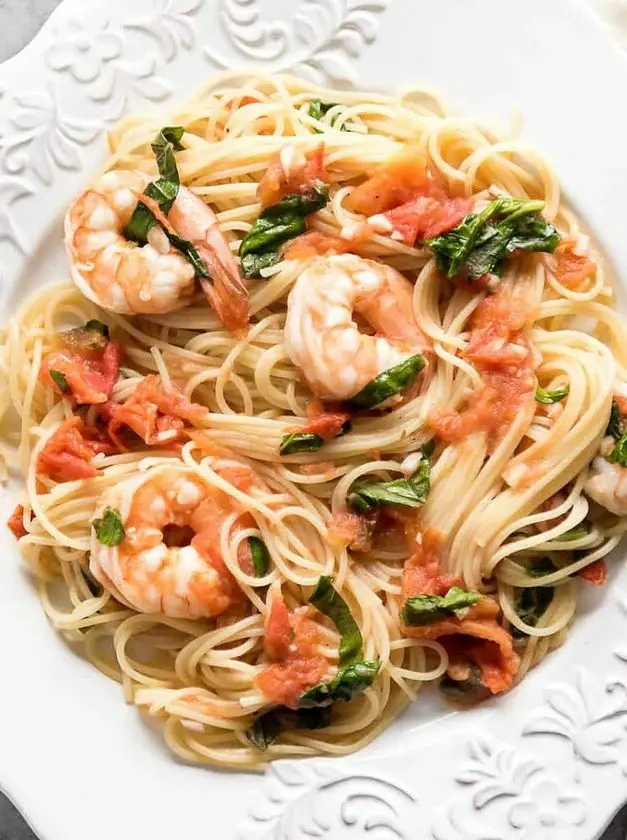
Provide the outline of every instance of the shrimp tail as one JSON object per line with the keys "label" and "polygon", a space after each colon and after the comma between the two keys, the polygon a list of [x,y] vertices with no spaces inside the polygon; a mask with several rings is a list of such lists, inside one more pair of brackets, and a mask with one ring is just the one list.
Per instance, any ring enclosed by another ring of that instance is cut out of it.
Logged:
{"label": "shrimp tail", "polygon": [[249,322],[249,298],[248,291],[238,271],[231,270],[230,266],[225,266],[215,254],[205,248],[199,248],[199,254],[209,273],[211,279],[200,278],[201,286],[209,302],[220,320],[229,332],[235,336],[240,337],[247,334]]}

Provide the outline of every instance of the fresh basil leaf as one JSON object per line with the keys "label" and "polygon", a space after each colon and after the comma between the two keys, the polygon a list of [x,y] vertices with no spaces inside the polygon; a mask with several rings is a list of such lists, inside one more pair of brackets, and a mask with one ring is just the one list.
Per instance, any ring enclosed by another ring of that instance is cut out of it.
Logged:
{"label": "fresh basil leaf", "polygon": [[66,377],[63,373],[59,371],[54,369],[50,369],[49,372],[50,376],[61,393],[64,394],[68,393],[70,391],[70,387]]}
{"label": "fresh basil leaf", "polygon": [[119,545],[124,539],[125,535],[125,531],[119,511],[108,506],[104,511],[102,518],[93,520],[92,524],[99,542],[107,546],[112,547]]}
{"label": "fresh basil leaf", "polygon": [[255,577],[264,577],[268,572],[270,561],[270,555],[265,542],[258,537],[250,535],[247,539],[247,544],[250,551]]}
{"label": "fresh basil leaf", "polygon": [[622,466],[627,466],[627,433],[620,437],[611,453],[606,456],[606,460],[611,463],[616,463]]}
{"label": "fresh basil leaf", "polygon": [[[312,100],[309,105],[308,112],[309,116],[319,121],[322,120],[329,110],[334,107],[338,103],[324,103],[319,100]],[[329,126],[334,126],[337,120],[337,116],[333,116],[329,122]],[[339,130],[345,131],[349,129],[344,123]],[[313,129],[317,133],[321,133],[319,129]]]}
{"label": "fresh basil leaf", "polygon": [[579,540],[588,535],[589,531],[587,526],[583,523],[580,524],[570,529],[561,535],[554,538],[554,541],[568,542],[569,541]]}
{"label": "fresh basil leaf", "polygon": [[559,235],[554,227],[539,216],[539,212],[545,207],[543,201],[506,198],[500,198],[490,203],[478,214],[470,214],[453,230],[425,241],[435,253],[437,268],[451,279],[463,272],[471,282],[487,274],[499,274],[502,263],[509,254],[519,250],[553,252],[559,243]]}
{"label": "fresh basil leaf", "polygon": [[93,578],[89,572],[83,570],[83,577],[88,588],[93,597],[100,597],[104,591],[102,586]]}
{"label": "fresh basil leaf", "polygon": [[277,739],[282,732],[297,729],[305,729],[314,730],[328,727],[331,723],[331,707],[324,707],[306,708],[295,710],[280,706],[257,717],[252,726],[246,733],[248,740],[255,746],[264,751]]}
{"label": "fresh basil leaf", "polygon": [[610,435],[616,440],[620,439],[622,434],[623,424],[622,417],[618,403],[613,399],[609,419],[605,434]]}
{"label": "fresh basil leaf", "polygon": [[281,258],[280,252],[278,251],[270,251],[258,254],[249,253],[241,259],[241,265],[244,276],[249,277],[261,277],[261,270],[275,265]]}
{"label": "fresh basil leaf", "polygon": [[346,602],[333,586],[333,578],[329,576],[321,576],[314,591],[309,598],[308,601],[326,616],[332,620],[340,634],[340,644],[339,649],[340,663],[345,664],[353,661],[361,656],[362,642],[362,634]]}
{"label": "fresh basil leaf", "polygon": [[431,439],[431,440],[422,445],[420,448],[421,453],[424,458],[430,458],[435,450],[435,439]]}
{"label": "fresh basil leaf", "polygon": [[[293,194],[286,196],[279,202],[264,209],[240,244],[239,254],[245,274],[250,277],[258,276],[261,268],[275,264],[280,258],[279,247],[289,240],[302,234],[306,231],[305,216],[323,208],[328,201],[328,187],[315,184],[305,194]],[[251,255],[257,255],[257,260],[251,259]]]}
{"label": "fresh basil leaf", "polygon": [[433,595],[419,595],[409,598],[404,605],[401,613],[404,624],[408,626],[422,626],[434,623],[443,619],[454,615],[458,611],[475,605],[481,598],[481,594],[468,592],[459,587],[452,587],[445,596]]}
{"label": "fresh basil leaf", "polygon": [[354,396],[347,401],[350,408],[355,409],[366,409],[375,407],[389,398],[406,390],[413,382],[425,365],[425,358],[419,354],[415,354],[397,365],[380,374],[368,383]]}
{"label": "fresh basil leaf", "polygon": [[[553,600],[554,592],[554,588],[550,586],[546,587],[529,587],[522,589],[520,593],[516,598],[514,604],[514,609],[523,622],[534,628],[539,620]],[[511,633],[514,638],[522,638],[527,635],[524,631],[520,630],[517,627],[511,626]]]}
{"label": "fresh basil leaf", "polygon": [[536,401],[542,404],[554,404],[564,399],[569,393],[569,385],[568,385],[552,390],[548,390],[539,386],[536,391],[535,398]]}
{"label": "fresh basil leaf", "polygon": [[557,568],[549,557],[542,557],[533,561],[527,566],[526,570],[529,575],[533,577],[542,577],[557,571]]}
{"label": "fresh basil leaf", "polygon": [[315,451],[321,448],[324,443],[324,439],[320,435],[313,433],[300,433],[296,432],[283,436],[279,450],[279,455],[287,455],[302,452],[306,452]]}
{"label": "fresh basil leaf", "polygon": [[410,507],[417,507],[425,503],[430,489],[430,465],[428,460],[423,459],[414,473],[407,479],[401,479],[385,482],[356,482],[348,496],[348,504],[358,512],[364,513],[377,506],[392,504]]}
{"label": "fresh basil leaf", "polygon": [[372,684],[377,675],[381,665],[380,659],[372,661],[360,661],[347,665],[340,669],[333,679],[317,684],[302,694],[299,701],[299,705],[304,708],[315,706],[327,706],[337,701],[348,701],[352,699]]}
{"label": "fresh basil leaf", "polygon": [[[174,127],[164,127],[157,135],[151,145],[152,150],[155,155],[161,181],[176,184],[178,193],[179,177],[174,151],[182,151],[185,147],[180,143],[184,133],[184,128],[180,126]],[[171,205],[166,209],[159,203],[164,213],[169,212]],[[170,200],[169,194],[165,193],[164,198]],[[177,197],[175,192],[172,201]],[[155,185],[159,184],[158,180]]]}

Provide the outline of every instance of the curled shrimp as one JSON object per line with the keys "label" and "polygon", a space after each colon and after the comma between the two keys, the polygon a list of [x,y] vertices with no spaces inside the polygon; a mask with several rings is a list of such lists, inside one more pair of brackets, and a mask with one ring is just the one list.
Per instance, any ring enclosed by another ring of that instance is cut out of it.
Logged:
{"label": "curled shrimp", "polygon": [[[338,255],[318,259],[300,275],[289,296],[284,338],[286,352],[294,364],[300,368],[308,384],[319,398],[331,400],[345,400],[357,394],[369,381],[415,354],[426,350],[427,342],[415,320],[412,306],[413,286],[403,275],[389,266],[353,255]],[[361,332],[353,319],[353,313],[358,313],[376,332],[375,336]]]}
{"label": "curled shrimp", "polygon": [[618,516],[627,516],[627,469],[616,463],[611,463],[604,457],[599,456],[593,460],[588,477],[584,485],[584,491],[592,499],[610,512]]}
{"label": "curled shrimp", "polygon": [[[90,572],[119,601],[140,612],[192,619],[213,617],[244,601],[244,594],[227,568],[220,550],[221,534],[226,520],[234,516],[229,532],[229,540],[238,531],[253,524],[252,518],[233,497],[207,482],[191,468],[166,466],[156,467],[107,489],[100,499],[92,521],[102,517],[106,509],[113,509],[120,518],[125,531],[120,545],[108,546],[99,541],[96,529],[92,529]],[[236,473],[232,483],[251,486],[256,478],[249,468],[241,467]],[[238,562],[245,567],[246,542],[239,542]]]}
{"label": "curled shrimp", "polygon": [[65,240],[72,277],[82,293],[102,308],[123,314],[161,314],[180,308],[189,303],[196,290],[194,267],[171,244],[163,228],[193,242],[212,279],[203,281],[203,288],[218,316],[231,332],[245,331],[248,323],[248,295],[236,261],[219,227],[215,213],[186,187],[180,187],[175,201],[167,217],[160,213],[154,202],[149,204],[161,223],[150,228],[147,244],[141,245],[125,238],[124,231],[138,202],[150,203],[142,196],[149,179],[144,173],[127,170],[112,170],[102,175],[70,207],[65,218]]}

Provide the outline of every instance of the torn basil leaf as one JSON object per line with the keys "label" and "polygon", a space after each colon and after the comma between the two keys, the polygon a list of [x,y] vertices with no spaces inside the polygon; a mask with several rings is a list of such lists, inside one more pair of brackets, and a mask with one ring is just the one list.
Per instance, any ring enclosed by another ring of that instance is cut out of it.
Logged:
{"label": "torn basil leaf", "polygon": [[567,385],[553,390],[549,390],[541,387],[537,387],[535,398],[536,401],[542,404],[554,404],[564,399],[569,393],[569,385]]}
{"label": "torn basil leaf", "polygon": [[[551,586],[539,587],[530,587],[522,589],[516,598],[514,604],[514,609],[522,621],[530,626],[535,627],[539,620],[553,600],[554,592],[554,588]],[[514,638],[523,638],[528,634],[516,627],[512,626],[511,633]]]}
{"label": "torn basil leaf", "polygon": [[482,681],[482,676],[480,668],[474,664],[469,665],[468,678],[461,680],[455,680],[449,674],[445,674],[442,678],[439,685],[439,690],[448,697],[455,700],[473,701],[482,699],[490,694],[489,690]]}
{"label": "torn basil leaf", "polygon": [[270,564],[270,555],[267,546],[263,540],[256,536],[249,536],[247,539],[247,544],[250,551],[253,568],[255,577],[264,577],[268,572]]}
{"label": "torn basil leaf", "polygon": [[557,568],[549,557],[542,557],[533,561],[527,566],[526,570],[529,575],[533,577],[542,577],[557,571]]}
{"label": "torn basil leaf", "polygon": [[[155,201],[164,215],[168,214],[178,194],[180,181],[174,153],[184,148],[180,142],[184,132],[183,127],[165,127],[159,133],[151,145],[156,157],[160,177],[148,185],[144,192],[147,197]],[[192,266],[198,276],[211,281],[210,275],[193,243],[162,227],[152,210],[139,201],[124,231],[127,238],[140,244],[146,244],[150,229],[155,225],[160,225],[172,246],[182,254]]]}
{"label": "torn basil leaf", "polygon": [[49,372],[50,376],[61,393],[64,394],[68,393],[70,391],[70,387],[66,377],[63,373],[59,371],[54,369],[50,369]]}
{"label": "torn basil leaf", "polygon": [[384,482],[356,482],[353,486],[347,500],[350,507],[361,513],[366,513],[374,507],[390,504],[408,507],[417,507],[425,503],[430,489],[430,465],[428,460],[423,459],[414,473],[407,479],[400,479]]}
{"label": "torn basil leaf", "polygon": [[[338,103],[324,103],[319,100],[312,100],[309,104],[308,111],[308,115],[320,122],[330,109],[334,107]],[[337,115],[332,117],[329,122],[329,126],[334,126],[337,120]],[[344,131],[348,130],[346,124],[342,124],[339,130]],[[319,129],[313,129],[317,133],[321,133]]]}
{"label": "torn basil leaf", "polygon": [[430,458],[435,450],[435,439],[431,439],[431,440],[427,442],[420,447],[420,452],[424,458]]}
{"label": "torn basil leaf", "polygon": [[499,274],[503,262],[507,256],[515,251],[540,251],[552,253],[559,243],[559,235],[554,226],[544,220],[538,213],[544,208],[544,201],[509,198],[499,198],[489,204],[478,214],[470,213],[455,229],[425,241],[434,252],[438,269],[451,279],[462,273],[471,283],[487,274]]}
{"label": "torn basil leaf", "polygon": [[321,448],[324,443],[324,439],[320,435],[313,433],[300,433],[296,432],[283,436],[278,453],[281,455],[287,455],[302,452],[308,452],[315,451]]}
{"label": "torn basil leaf", "polygon": [[584,522],[570,529],[564,533],[554,538],[554,541],[567,542],[581,539],[588,535],[589,531],[584,520]]}
{"label": "torn basil leaf", "polygon": [[346,602],[333,586],[333,578],[329,576],[321,576],[315,588],[308,601],[326,616],[332,620],[340,634],[340,644],[339,649],[340,663],[345,664],[353,661],[361,656],[362,642],[362,634]]}
{"label": "torn basil leaf", "polygon": [[381,663],[379,659],[371,661],[360,661],[347,665],[340,669],[333,679],[317,684],[302,694],[298,704],[305,709],[314,706],[327,706],[337,701],[348,701],[352,699],[372,684],[378,673]]}
{"label": "torn basil leaf", "polygon": [[354,396],[348,400],[348,406],[352,409],[367,409],[375,407],[389,398],[405,391],[414,381],[425,365],[425,358],[419,354],[415,354],[397,365],[380,374],[368,383]]}
{"label": "torn basil leaf", "polygon": [[422,626],[434,623],[450,616],[454,616],[457,611],[465,609],[474,605],[481,600],[481,594],[472,592],[468,592],[459,587],[452,587],[445,596],[433,595],[419,595],[409,598],[404,605],[401,614],[404,624],[408,626]]}
{"label": "torn basil leaf", "polygon": [[622,466],[627,466],[627,434],[623,434],[617,442],[614,448],[610,454],[606,456],[606,460],[611,463],[616,463]]}
{"label": "torn basil leaf", "polygon": [[613,399],[609,419],[605,434],[610,435],[617,441],[621,438],[623,431],[623,422],[622,417],[618,403]]}
{"label": "torn basil leaf", "polygon": [[276,264],[280,258],[280,247],[286,242],[304,233],[306,229],[305,216],[324,208],[328,201],[328,187],[323,184],[315,184],[302,194],[293,194],[286,196],[279,202],[264,209],[240,244],[239,253],[243,273],[248,277],[260,276],[260,269]]}
{"label": "torn basil leaf", "polygon": [[246,735],[249,741],[255,746],[262,750],[266,750],[279,736],[282,732],[297,729],[305,729],[314,730],[328,727],[331,723],[331,709],[327,707],[306,708],[294,710],[281,706],[269,711],[257,717]]}
{"label": "torn basil leaf", "polygon": [[104,511],[102,518],[93,520],[92,525],[95,531],[98,541],[104,545],[111,547],[119,545],[124,539],[125,535],[125,531],[119,511],[113,508],[107,507]]}

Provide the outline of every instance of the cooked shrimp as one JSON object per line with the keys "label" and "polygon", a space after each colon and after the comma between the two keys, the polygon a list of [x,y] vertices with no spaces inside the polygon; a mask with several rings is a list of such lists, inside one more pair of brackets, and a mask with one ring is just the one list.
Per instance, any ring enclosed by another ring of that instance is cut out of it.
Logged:
{"label": "cooked shrimp", "polygon": [[[112,170],[103,175],[70,206],[65,222],[65,238],[72,276],[82,293],[103,308],[124,314],[158,314],[181,308],[189,302],[195,291],[195,272],[193,266],[171,244],[162,227],[155,224],[148,234],[148,243],[142,246],[126,239],[123,233],[149,180],[143,173],[124,170]],[[194,243],[211,276],[203,285],[213,307],[229,331],[245,330],[248,322],[248,296],[236,262],[220,229],[214,212],[187,188],[181,187],[167,218],[151,205],[165,228]]]}
{"label": "cooked shrimp", "polygon": [[589,475],[584,486],[585,493],[592,499],[612,513],[618,516],[627,516],[627,468],[608,461],[600,456],[595,458],[592,463]]}
{"label": "cooked shrimp", "polygon": [[[163,614],[172,617],[193,619],[216,616],[243,600],[243,593],[228,570],[220,552],[220,536],[226,518],[236,515],[230,532],[252,524],[252,519],[231,496],[206,482],[193,470],[183,467],[158,466],[109,488],[102,496],[93,518],[99,519],[108,507],[118,512],[124,528],[124,538],[119,545],[111,547],[100,543],[94,528],[92,532],[90,567],[91,574],[121,602],[140,612]],[[233,483],[242,484],[241,470],[246,470],[248,486],[255,480],[251,470],[243,467],[233,472]]]}
{"label": "cooked shrimp", "polygon": [[[311,389],[321,399],[344,400],[354,396],[373,378],[427,348],[427,343],[414,318],[412,304],[413,286],[404,276],[389,266],[353,255],[339,255],[318,259],[300,275],[289,296],[284,339],[286,351],[293,363],[300,368]],[[376,335],[363,334],[353,320],[353,312],[357,313],[377,331]]]}

